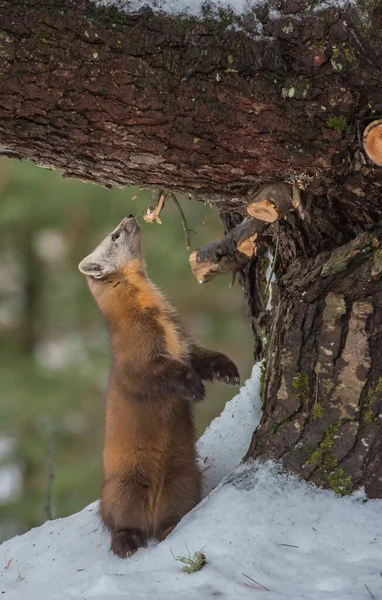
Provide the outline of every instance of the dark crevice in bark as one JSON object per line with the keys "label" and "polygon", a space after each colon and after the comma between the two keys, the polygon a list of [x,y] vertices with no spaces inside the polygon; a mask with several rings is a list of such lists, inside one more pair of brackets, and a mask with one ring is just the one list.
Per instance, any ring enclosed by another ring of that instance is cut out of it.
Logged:
{"label": "dark crevice in bark", "polygon": [[345,345],[347,338],[349,327],[349,323],[351,314],[352,304],[348,298],[344,298],[345,302],[346,312],[342,315],[341,320],[341,332],[340,337],[337,354],[333,359],[333,369],[335,373],[336,371],[337,361],[341,358]]}

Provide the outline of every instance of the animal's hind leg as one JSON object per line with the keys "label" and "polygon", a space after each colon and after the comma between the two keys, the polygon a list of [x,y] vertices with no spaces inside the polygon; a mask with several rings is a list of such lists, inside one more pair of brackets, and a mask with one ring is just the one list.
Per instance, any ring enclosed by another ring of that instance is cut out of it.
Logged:
{"label": "animal's hind leg", "polygon": [[111,534],[111,550],[120,558],[130,557],[137,550],[141,547],[146,547],[146,541],[141,531],[137,529],[122,529],[124,530],[113,532]]}
{"label": "animal's hind leg", "polygon": [[154,526],[154,536],[162,542],[171,532],[182,518],[185,515],[201,501],[201,475],[196,465],[189,465],[188,468],[171,466],[167,472],[162,495],[158,505]]}
{"label": "animal's hind leg", "polygon": [[111,550],[121,558],[131,556],[138,548],[146,546],[146,539],[151,533],[151,527],[149,494],[150,490],[148,484],[140,483],[136,478],[130,477],[125,479],[111,478],[104,483],[101,499],[101,514],[103,521],[111,533]]}

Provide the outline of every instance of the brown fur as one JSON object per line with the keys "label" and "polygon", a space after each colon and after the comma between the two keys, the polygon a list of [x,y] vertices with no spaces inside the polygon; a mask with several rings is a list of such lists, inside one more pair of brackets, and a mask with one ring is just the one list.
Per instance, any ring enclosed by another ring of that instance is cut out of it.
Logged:
{"label": "brown fur", "polygon": [[188,400],[202,399],[205,394],[202,379],[219,378],[228,383],[238,383],[238,374],[235,366],[225,355],[197,347],[180,324],[176,313],[146,276],[142,259],[134,259],[119,273],[114,273],[102,279],[88,278],[90,289],[109,326],[111,340],[112,362],[106,404],[106,430],[103,456],[104,478],[101,500],[101,516],[112,535],[111,548],[120,558],[130,555],[138,548],[146,545],[146,539],[151,535],[162,541],[172,530],[183,516],[201,500],[201,475],[197,467],[192,406]]}

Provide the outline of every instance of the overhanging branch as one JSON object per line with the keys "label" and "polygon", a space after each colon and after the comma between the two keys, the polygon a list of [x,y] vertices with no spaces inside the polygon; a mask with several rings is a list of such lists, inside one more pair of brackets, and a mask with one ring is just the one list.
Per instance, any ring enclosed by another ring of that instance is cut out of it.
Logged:
{"label": "overhanging branch", "polygon": [[311,182],[344,173],[344,157],[355,155],[354,138],[358,116],[367,117],[382,112],[380,89],[382,53],[379,22],[361,0],[337,8],[336,3],[281,2],[277,12],[267,0],[256,2],[247,18],[243,17],[237,29],[227,17],[181,18],[146,10],[129,14],[115,7],[101,7],[88,0],[0,0],[0,144],[4,154],[26,158],[44,166],[63,169],[67,175],[109,186],[135,184],[175,190],[187,190],[216,203],[237,196],[243,208],[249,188],[280,180]]}

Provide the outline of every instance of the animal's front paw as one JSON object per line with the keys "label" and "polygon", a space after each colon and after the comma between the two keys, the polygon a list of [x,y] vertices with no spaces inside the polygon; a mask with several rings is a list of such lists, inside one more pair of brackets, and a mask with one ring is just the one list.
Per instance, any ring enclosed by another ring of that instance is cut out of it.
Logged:
{"label": "animal's front paw", "polygon": [[222,354],[215,357],[214,358],[211,365],[212,378],[216,379],[224,383],[231,385],[238,385],[240,382],[240,376],[237,368],[235,364],[225,355]]}
{"label": "animal's front paw", "polygon": [[187,392],[187,398],[193,401],[203,401],[206,397],[206,390],[204,385],[202,381],[198,375],[193,371],[189,371],[186,378],[185,385]]}
{"label": "animal's front paw", "polygon": [[124,558],[129,557],[137,551],[141,547],[146,547],[147,545],[142,533],[138,530],[134,529],[126,529],[112,534],[111,549],[115,555],[116,555],[120,558]]}

